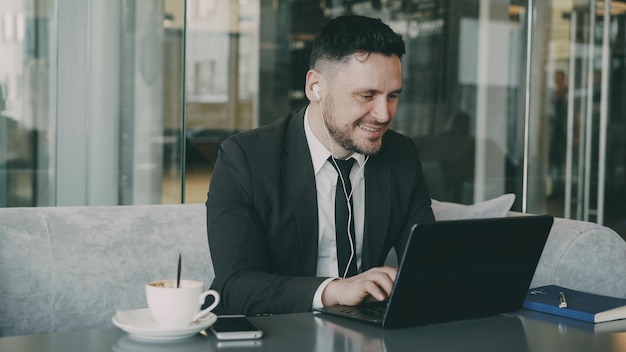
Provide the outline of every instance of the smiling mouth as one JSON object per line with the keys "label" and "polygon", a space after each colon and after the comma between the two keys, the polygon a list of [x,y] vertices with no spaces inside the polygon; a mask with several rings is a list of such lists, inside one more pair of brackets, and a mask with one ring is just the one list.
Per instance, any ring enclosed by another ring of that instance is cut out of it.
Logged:
{"label": "smiling mouth", "polygon": [[358,126],[359,128],[369,132],[378,132],[382,130],[383,128],[383,126],[374,127],[362,125],[363,124],[359,124]]}

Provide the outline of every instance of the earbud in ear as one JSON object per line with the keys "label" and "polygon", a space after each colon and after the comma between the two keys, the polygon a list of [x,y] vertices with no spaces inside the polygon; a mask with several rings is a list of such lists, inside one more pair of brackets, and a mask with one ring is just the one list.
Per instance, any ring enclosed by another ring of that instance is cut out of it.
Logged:
{"label": "earbud in ear", "polygon": [[315,96],[319,99],[321,99],[319,91],[319,84],[318,86],[317,84],[313,86],[313,92]]}

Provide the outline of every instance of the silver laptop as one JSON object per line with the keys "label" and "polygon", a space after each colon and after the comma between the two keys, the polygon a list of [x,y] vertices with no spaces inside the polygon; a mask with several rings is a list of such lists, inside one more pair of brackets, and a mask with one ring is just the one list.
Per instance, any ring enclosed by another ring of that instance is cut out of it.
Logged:
{"label": "silver laptop", "polygon": [[412,227],[405,253],[401,257],[398,273],[389,299],[385,302],[367,303],[354,307],[344,306],[334,306],[316,309],[320,312],[359,320],[379,325],[386,328],[392,328],[439,323],[449,321],[475,318],[519,310],[522,305],[553,222],[553,217],[546,215],[530,215],[514,217],[443,221],[417,224]]}

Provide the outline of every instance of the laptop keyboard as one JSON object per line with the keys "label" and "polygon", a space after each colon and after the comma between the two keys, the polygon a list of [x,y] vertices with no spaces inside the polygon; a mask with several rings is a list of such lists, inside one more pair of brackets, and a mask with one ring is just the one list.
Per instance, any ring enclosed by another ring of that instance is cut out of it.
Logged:
{"label": "laptop keyboard", "polygon": [[387,306],[387,302],[378,302],[374,303],[368,303],[346,309],[341,312],[344,313],[369,320],[377,322],[382,322]]}

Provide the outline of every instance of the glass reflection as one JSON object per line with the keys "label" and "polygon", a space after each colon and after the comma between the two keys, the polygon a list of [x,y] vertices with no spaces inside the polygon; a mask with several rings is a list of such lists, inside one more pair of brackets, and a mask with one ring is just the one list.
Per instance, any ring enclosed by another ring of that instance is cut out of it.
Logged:
{"label": "glass reflection", "polygon": [[112,351],[117,352],[131,352],[135,351],[154,352],[196,352],[207,351],[210,345],[206,337],[199,335],[175,341],[144,341],[135,338],[128,334],[125,334],[114,343],[112,347]]}
{"label": "glass reflection", "polygon": [[[623,152],[626,148],[626,124],[623,100],[617,96],[622,92],[626,81],[624,73],[625,53],[623,44],[626,31],[626,4],[622,1],[601,2],[587,1],[575,3],[559,0],[546,4],[538,4],[549,12],[540,19],[548,29],[538,40],[549,43],[549,49],[539,61],[539,66],[546,67],[545,80],[536,82],[537,90],[545,92],[545,99],[540,99],[545,123],[540,118],[535,122],[546,129],[546,158],[531,159],[531,168],[541,169],[541,163],[546,163],[545,196],[538,195],[530,204],[528,211],[535,212],[545,211],[557,216],[597,222],[608,226],[626,236],[626,222],[622,200],[626,192],[626,163]],[[541,190],[544,179],[529,179],[529,186]]]}
{"label": "glass reflection", "polygon": [[15,206],[33,206],[37,204],[37,198],[47,200],[46,194],[38,194],[37,190],[46,190],[47,176],[38,169],[38,165],[44,164],[53,153],[46,148],[49,142],[46,137],[49,130],[50,110],[49,78],[50,70],[50,25],[49,16],[52,5],[47,3],[36,4],[24,1],[3,1],[0,5],[0,79],[0,207]]}
{"label": "glass reflection", "polygon": [[[502,350],[522,352],[530,351],[524,324],[519,316],[512,315],[500,315],[479,319],[463,320],[404,329],[386,329],[360,322],[351,321],[347,319],[323,315],[315,317],[316,337],[314,351],[367,351],[374,352],[422,350],[466,350],[479,351]],[[487,332],[491,338],[483,338]]]}
{"label": "glass reflection", "polygon": [[336,323],[334,319],[319,318],[315,318],[316,333],[315,346],[314,351],[345,351],[382,352],[386,351],[384,344],[382,328],[375,328],[366,330],[367,332],[349,327],[349,325],[342,325],[340,320]]}
{"label": "glass reflection", "polygon": [[186,182],[185,201],[192,203],[205,201],[209,186],[211,171],[216,160],[219,146],[224,139],[238,132],[250,129],[257,126],[258,94],[259,85],[258,74],[260,41],[259,37],[260,15],[260,4],[259,0],[241,1],[230,1],[226,0],[210,1],[187,1],[188,9],[186,23],[186,49],[185,53],[186,75],[186,120],[185,135],[186,155],[185,160]]}

